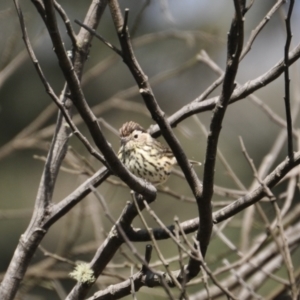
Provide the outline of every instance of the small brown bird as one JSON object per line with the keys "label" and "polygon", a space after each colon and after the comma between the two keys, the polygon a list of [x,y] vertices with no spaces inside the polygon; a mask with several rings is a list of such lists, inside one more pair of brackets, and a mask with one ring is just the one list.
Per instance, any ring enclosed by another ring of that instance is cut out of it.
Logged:
{"label": "small brown bird", "polygon": [[[127,168],[135,175],[146,180],[154,185],[159,185],[165,182],[168,178],[173,168],[177,161],[172,152],[169,148],[163,145],[152,137],[145,129],[138,124],[132,121],[130,121],[122,125],[119,131],[121,140],[121,146],[117,156]],[[199,165],[201,164],[198,162],[190,161]]]}

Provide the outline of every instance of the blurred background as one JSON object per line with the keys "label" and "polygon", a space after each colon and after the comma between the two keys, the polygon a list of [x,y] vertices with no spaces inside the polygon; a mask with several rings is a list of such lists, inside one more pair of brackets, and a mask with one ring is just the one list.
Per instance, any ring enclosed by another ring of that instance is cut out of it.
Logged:
{"label": "blurred background", "polygon": [[[11,0],[1,0],[0,5],[0,203],[0,272],[5,272],[21,234],[26,230],[30,219],[48,146],[51,140],[57,114],[57,110],[46,93],[43,86],[25,49],[16,12]],[[203,49],[224,71],[226,59],[226,41],[233,13],[233,1],[186,0],[182,1],[159,1],[123,0],[120,4],[123,9],[130,8],[129,26],[137,59],[150,80],[158,103],[167,115],[171,115],[184,105],[194,100],[219,76],[196,57]],[[126,121],[133,120],[148,128],[153,122],[143,103],[131,74],[120,58],[98,40],[94,39],[85,68],[82,83],[86,98],[96,114],[101,119],[105,135],[117,152],[119,145],[118,135],[105,124],[109,124],[116,130]],[[280,129],[252,100],[246,99],[229,106],[224,122],[219,143],[220,149],[244,185],[248,187],[253,180],[252,172],[242,153],[238,137],[242,137],[248,151],[257,167],[269,151]],[[75,248],[72,258],[89,261],[98,245],[111,227],[111,223],[105,218],[100,205],[95,216],[92,211],[95,199],[91,196],[86,199],[50,229],[42,244],[48,250],[54,252],[68,239]],[[263,74],[283,58],[286,37],[284,19],[286,12],[286,4],[273,15],[254,43],[250,51],[240,64],[237,80],[240,85]],[[64,85],[64,79],[43,22],[31,3],[21,1],[28,31],[38,59],[48,80],[58,96]],[[198,121],[208,129],[212,112],[206,112],[184,121],[174,129],[189,158],[203,162],[206,146],[206,137]],[[172,224],[175,214],[182,221],[196,217],[194,203],[182,201],[161,193],[152,207],[166,224]],[[105,198],[114,218],[118,217],[126,202],[131,200],[128,188],[106,182],[98,189]],[[282,76],[255,94],[284,119],[284,81]],[[71,168],[66,160],[65,168],[60,173],[54,195],[54,202],[60,201],[86,179],[86,175],[67,171]],[[276,1],[256,1],[245,19],[245,45],[252,30],[259,24]],[[58,1],[66,11],[76,32],[80,29],[73,21],[77,19],[83,21],[89,5],[89,1],[66,1]],[[96,171],[100,166],[89,154],[75,136],[70,141],[70,154],[80,168],[84,163],[83,157]],[[110,42],[119,47],[117,35],[107,8],[97,31]],[[299,100],[299,62],[290,69],[292,106]],[[293,38],[291,48],[300,42],[300,2],[296,1],[292,19]],[[56,295],[46,281],[31,292],[31,299],[56,299]],[[187,183],[177,176],[172,176],[167,185],[179,195],[192,196]],[[226,173],[222,164],[218,161],[216,168],[216,184],[230,188],[237,188]],[[39,128],[25,139],[19,134],[37,118],[47,115]],[[210,249],[215,249],[208,257],[211,261],[223,252],[213,240]],[[167,257],[174,255],[170,242],[166,241],[160,244]],[[62,21],[60,25],[66,48],[71,50],[71,45]],[[227,234],[238,239],[238,229],[233,227]],[[43,256],[42,251],[38,251],[32,263],[40,261]],[[91,140],[86,128],[79,120],[79,128]],[[277,164],[287,155],[285,147],[278,158]],[[80,252],[80,245],[91,246],[90,251]],[[62,264],[60,270],[68,272],[73,268]],[[65,280],[67,290],[75,283],[71,280]],[[147,296],[147,291],[144,299],[157,299],[158,295]],[[95,221],[104,226],[95,231]],[[196,170],[202,180],[203,167]],[[215,196],[213,201],[231,200]],[[208,97],[219,95],[220,87]],[[115,263],[122,261],[122,254],[115,258]],[[134,226],[142,226],[141,221],[135,220]],[[61,227],[68,228],[68,233],[61,233]],[[142,253],[145,245],[137,244]],[[147,217],[149,224],[155,226],[151,218]],[[299,117],[294,120],[297,128]]]}

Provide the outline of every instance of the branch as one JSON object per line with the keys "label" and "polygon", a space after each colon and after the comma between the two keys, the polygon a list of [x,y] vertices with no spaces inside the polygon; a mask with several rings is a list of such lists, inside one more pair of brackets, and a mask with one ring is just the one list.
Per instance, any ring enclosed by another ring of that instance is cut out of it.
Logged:
{"label": "branch", "polygon": [[[59,112],[55,133],[50,148],[45,166],[40,183],[36,200],[33,217],[26,231],[22,236],[11,260],[9,267],[1,284],[0,295],[1,300],[8,300],[14,297],[23,278],[32,257],[39,244],[47,232],[44,222],[46,220],[50,210],[53,192],[58,171],[67,149],[67,143],[69,136],[69,128],[65,126],[62,114]],[[74,62],[74,68],[64,50],[65,55],[61,55],[61,63],[70,67],[69,70],[73,77],[78,81],[78,77],[81,72],[85,61],[80,55],[73,58]],[[46,24],[48,20],[45,15],[46,11],[44,4],[52,9],[51,13],[54,14],[53,3],[48,1],[41,2],[33,0],[33,2]],[[29,45],[29,39],[26,43],[27,35],[26,28],[24,23],[22,11],[17,0],[14,1],[19,18],[21,28],[26,45]],[[100,18],[103,11],[102,3],[99,4],[96,0],[91,6],[93,15],[88,15],[91,22],[94,20],[93,16]],[[82,39],[83,35],[78,36],[78,42],[82,47],[82,51],[89,46],[90,38],[86,37]],[[56,24],[51,23],[48,28],[55,37],[55,39],[61,42],[59,32],[55,30]],[[57,47],[58,52],[62,52],[63,47]],[[64,100],[62,102],[68,101],[63,93]],[[71,106],[68,106],[69,112],[71,111]]]}
{"label": "branch", "polygon": [[[281,60],[272,68],[262,75],[252,80],[250,80],[240,87],[235,89],[231,96],[228,104],[232,104],[235,102],[245,98],[249,95],[260,89],[264,87],[276,79],[284,72],[285,68],[284,60]],[[201,102],[194,101],[184,106],[167,119],[172,128],[190,116],[194,115],[194,114],[206,111],[213,110],[216,105],[218,101],[219,97],[214,97]],[[289,52],[288,67],[300,58],[300,43],[293,50]],[[158,125],[155,125],[150,128],[150,134],[155,137],[159,136],[161,133]]]}
{"label": "branch", "polygon": [[[123,19],[121,11],[117,0],[111,0],[109,4],[112,16],[118,35],[122,50],[124,63],[127,65],[133,76],[139,88],[142,97],[153,119],[158,125],[161,131],[161,132],[174,154],[196,199],[197,204],[200,217],[204,219],[204,214],[207,215],[205,227],[207,229],[205,234],[201,231],[202,235],[198,233],[198,238],[200,238],[204,257],[206,250],[209,240],[212,226],[211,209],[210,202],[208,206],[204,207],[205,204],[201,201],[202,186],[195,172],[192,168],[178,140],[172,131],[170,125],[166,119],[164,113],[159,106],[155,98],[147,77],[139,65],[134,54],[128,32],[126,21],[128,17],[128,10],[125,11],[125,22]],[[200,269],[198,268],[193,273],[189,268],[188,272],[191,277],[196,276]]]}
{"label": "branch", "polygon": [[[153,93],[147,77],[139,65],[134,54],[128,32],[127,25],[123,20],[122,14],[120,10],[118,2],[115,0],[109,1],[109,3],[113,20],[117,31],[122,50],[122,55],[124,62],[128,67],[132,74],[139,88],[139,90],[152,117],[157,123],[159,125],[166,140],[173,152],[186,177],[189,184],[195,196],[198,197],[201,190],[201,185],[194,171],[192,170],[187,158],[182,149],[179,142],[173,133],[169,125],[164,116],[164,112],[160,108]],[[128,17],[128,11],[124,13]]]}
{"label": "branch", "polygon": [[[96,196],[99,200],[106,215],[113,224],[114,224],[109,233],[106,239],[98,249],[95,254],[90,264],[90,266],[93,271],[96,278],[101,274],[114,255],[121,245],[125,242],[131,251],[143,265],[147,265],[147,267],[155,276],[157,284],[164,287],[168,291],[168,284],[173,285],[173,282],[171,278],[166,282],[162,272],[156,272],[149,267],[144,259],[139,254],[137,250],[125,234],[134,219],[138,214],[138,210],[135,203],[127,204],[117,221],[112,217],[105,202],[99,194],[94,191]],[[86,283],[78,282],[69,294],[67,298],[68,300],[83,299],[93,284],[93,282],[88,284]],[[145,206],[143,197],[140,196],[138,200],[138,207],[141,211]]]}
{"label": "branch", "polygon": [[224,116],[232,93],[234,88],[234,82],[238,67],[239,60],[243,45],[243,19],[241,13],[243,7],[238,0],[235,0],[235,16],[232,22],[228,38],[228,44],[227,63],[223,86],[220,98],[215,106],[210,127],[210,132],[208,136],[206,153],[204,165],[203,184],[203,193],[200,198],[201,206],[198,207],[200,220],[199,226],[199,230],[197,234],[197,239],[200,243],[201,252],[204,258],[209,243],[212,227],[212,215],[211,200],[213,195],[214,181],[214,174],[217,151],[218,141]]}
{"label": "branch", "polygon": [[[245,261],[237,268],[231,265],[230,270],[235,269],[235,273],[245,280],[249,278],[252,282],[253,277],[260,277],[256,284],[256,288],[259,288],[266,278],[268,278],[269,274],[275,273],[278,270],[282,263],[282,257],[278,252],[277,243],[273,242],[268,245],[264,247],[261,251],[254,256]],[[293,226],[290,226],[286,231],[288,237],[288,241],[289,249],[297,248],[299,244],[300,239],[299,230],[299,222]],[[222,279],[221,284],[224,288],[225,285],[229,290],[234,290],[238,287],[240,287],[239,281],[234,274]],[[211,299],[215,299],[223,296],[223,292],[216,286],[212,286],[210,289],[210,293]],[[207,299],[206,291],[202,290],[192,295],[188,298],[191,300]],[[238,299],[252,299],[251,297],[243,296],[238,295]],[[216,271],[215,273],[216,275],[220,272]],[[264,296],[263,299],[267,299]],[[280,243],[282,247],[282,243],[280,242]]]}
{"label": "branch", "polygon": [[[109,287],[101,291],[97,292],[91,297],[86,300],[99,300],[120,299],[131,294],[132,292],[132,286],[134,287],[134,291],[138,291],[141,287],[146,286],[151,287],[160,286],[160,282],[159,277],[152,273],[148,266],[151,258],[152,250],[152,246],[147,244],[145,251],[145,256],[144,260],[147,264],[143,264],[141,270],[135,274],[131,275],[129,279],[121,283]],[[169,299],[173,299],[171,295]],[[162,275],[164,273],[158,272]]]}
{"label": "branch", "polygon": [[64,22],[69,36],[72,43],[72,48],[73,46],[74,51],[78,51],[77,38],[75,33],[71,25],[71,23],[68,17],[68,16],[62,7],[58,2],[54,0],[54,4],[56,9],[60,15]]}
{"label": "branch", "polygon": [[[104,136],[99,123],[96,117],[87,103],[80,85],[79,79],[75,72],[71,62],[68,57],[62,40],[58,30],[54,8],[53,2],[50,0],[45,1],[45,9],[47,17],[47,27],[53,44],[54,50],[56,54],[62,71],[66,80],[71,93],[71,99],[88,128],[92,136],[95,143],[103,154],[109,166],[113,173],[121,178],[130,188],[143,195],[148,199],[155,199],[156,195],[156,189],[151,185],[136,177],[127,170],[120,161],[114,152]],[[105,0],[104,3],[98,4],[102,7],[105,6]]]}
{"label": "branch", "polygon": [[[136,228],[129,227],[126,232],[127,237],[132,241],[139,242],[144,242],[152,240],[149,233],[146,229]],[[158,228],[151,228],[153,235],[156,240],[161,240],[168,239],[172,236],[175,236],[175,225],[171,225],[167,226]],[[188,220],[181,223],[180,222],[180,227],[182,231],[186,234],[188,234],[196,231],[199,226],[199,218],[195,218],[195,219]]]}
{"label": "branch", "polygon": [[[213,218],[215,225],[223,221],[228,219],[233,216],[262,199],[265,195],[265,187],[271,189],[277,185],[294,167],[300,164],[300,152],[296,152],[294,156],[294,161],[290,162],[288,158],[286,159],[280,164],[263,180],[263,184],[225,207],[213,213]],[[145,229],[135,229],[129,228],[126,233],[131,241],[138,241],[143,242],[150,241],[150,237]],[[182,222],[180,225],[185,234],[191,233],[196,231],[199,225],[199,217]],[[157,240],[170,238],[170,233],[162,228],[153,228],[153,234]],[[174,225],[170,225],[166,228],[174,235]]]}
{"label": "branch", "polygon": [[[47,211],[51,203],[53,193],[59,169],[67,150],[67,146],[69,135],[69,129],[64,125],[62,113],[60,113],[57,120],[55,133],[47,157],[42,176],[40,182],[35,204],[33,215],[30,223],[26,231],[22,236],[13,257],[3,280],[1,283],[0,294],[1,299],[6,300],[14,298],[23,277],[32,257],[40,242],[46,233],[46,231],[39,226],[47,214]],[[17,11],[24,40],[28,51],[33,60],[37,69],[39,68],[37,61],[31,48],[26,29],[22,12],[17,0],[14,1]],[[70,114],[69,110],[66,114]]]}
{"label": "branch", "polygon": [[284,50],[284,71],[285,93],[285,98],[284,96],[286,115],[287,128],[288,142],[288,155],[290,159],[293,159],[293,140],[292,125],[292,121],[290,103],[290,88],[289,67],[288,63],[289,55],[289,50],[292,37],[291,26],[290,21],[291,23],[291,17],[294,5],[294,0],[290,0],[290,3],[287,16],[285,21],[286,23],[286,30],[287,34],[285,47]]}
{"label": "branch", "polygon": [[218,223],[231,217],[248,207],[257,202],[265,196],[266,196],[265,189],[265,185],[270,189],[277,185],[284,177],[286,174],[296,166],[300,164],[300,152],[294,153],[294,161],[290,161],[288,157],[280,164],[276,168],[276,169],[267,176],[263,181],[263,186],[256,187],[256,189],[235,201],[231,204],[213,213],[214,223]]}
{"label": "branch", "polygon": [[122,57],[122,52],[116,47],[110,43],[100,35],[93,29],[89,27],[83,23],[78,20],[75,20],[75,23],[79,25],[85,29],[100,40],[108,47],[112,50],[117,54]]}

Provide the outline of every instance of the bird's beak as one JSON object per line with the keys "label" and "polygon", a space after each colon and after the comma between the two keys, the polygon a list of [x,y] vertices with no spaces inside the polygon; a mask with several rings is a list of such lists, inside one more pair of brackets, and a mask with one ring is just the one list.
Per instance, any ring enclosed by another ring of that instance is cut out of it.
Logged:
{"label": "bird's beak", "polygon": [[127,143],[128,139],[126,137],[122,137],[121,140],[121,146],[123,146]]}

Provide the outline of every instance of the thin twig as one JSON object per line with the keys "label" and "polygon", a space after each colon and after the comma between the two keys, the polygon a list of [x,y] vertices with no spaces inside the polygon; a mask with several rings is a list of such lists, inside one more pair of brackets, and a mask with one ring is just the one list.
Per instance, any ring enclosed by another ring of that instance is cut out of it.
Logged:
{"label": "thin twig", "polygon": [[93,29],[89,27],[80,21],[78,20],[73,21],[88,31],[93,35],[103,42],[103,43],[111,49],[120,56],[122,57],[122,51],[120,50],[116,47],[110,43],[100,35]]}
{"label": "thin twig", "polygon": [[[235,89],[231,96],[228,104],[232,104],[240,100],[245,99],[249,95],[261,88],[265,86],[279,77],[284,71],[284,60],[280,60],[276,65],[266,72],[260,76],[252,80],[250,80],[237,89]],[[194,101],[185,105],[168,118],[168,121],[171,127],[174,127],[181,122],[190,116],[200,112],[212,110],[216,105],[218,101],[219,97],[215,97],[208,99],[201,102]],[[289,66],[299,59],[300,55],[300,43],[294,49],[289,52],[289,57],[288,64]],[[156,124],[150,128],[150,134],[155,137],[159,136],[161,134],[158,126]]]}
{"label": "thin twig", "polygon": [[[139,253],[135,246],[133,244],[128,238],[122,226],[124,226],[124,219],[123,221],[124,215],[117,221],[113,218],[107,206],[106,202],[102,196],[96,189],[91,186],[92,187],[90,187],[99,201],[104,210],[105,214],[114,226],[111,230],[112,235],[116,228],[124,241],[131,251],[135,256],[142,264],[143,266],[147,266],[147,269],[159,278],[160,280],[161,285],[165,290],[167,294],[170,298],[171,299],[175,300],[173,297],[167,282],[163,275],[159,272],[157,272],[152,268],[149,265]],[[95,257],[92,262],[91,264],[93,264],[96,268],[97,266],[95,262],[100,258],[99,257]],[[98,276],[99,275],[99,271],[94,275]],[[169,285],[173,286],[173,281]],[[130,218],[129,220],[126,220],[126,222],[130,222]],[[127,228],[130,224],[126,224]],[[138,214],[138,210],[135,214],[136,215]],[[97,253],[96,256],[98,256]],[[103,265],[102,268],[104,267]]]}
{"label": "thin twig", "polygon": [[292,296],[293,300],[297,300],[299,295],[297,289],[297,284],[295,278],[294,272],[294,268],[292,260],[287,241],[287,237],[284,230],[283,225],[281,214],[280,210],[277,203],[274,201],[272,201],[276,214],[277,220],[277,225],[279,228],[279,232],[281,237],[282,245],[283,259],[285,263],[287,270],[288,276],[290,281]]}
{"label": "thin twig", "polygon": [[166,261],[161,252],[153,234],[153,232],[151,228],[148,225],[145,219],[140,210],[135,196],[133,192],[132,194],[132,198],[138,212],[138,214],[141,220],[149,234],[151,238],[151,240],[153,244],[159,258],[171,279],[172,279],[175,286],[180,290],[182,290],[182,286],[181,285],[178,281],[177,279],[172,273],[169,268],[169,264]]}
{"label": "thin twig", "polygon": [[73,29],[70,21],[67,14],[66,13],[62,7],[58,2],[54,0],[54,4],[56,9],[60,15],[64,22],[69,36],[72,43],[72,46],[74,51],[78,50],[77,39],[76,35]]}
{"label": "thin twig", "polygon": [[[198,251],[199,259],[202,261],[201,266],[205,271],[215,285],[226,295],[228,299],[237,300],[237,298],[230,292],[226,286],[227,285],[222,285],[213,273],[209,268],[206,263],[203,259],[202,254],[200,248],[200,246],[198,246]],[[195,239],[194,238],[195,243],[197,243],[199,242]]]}

